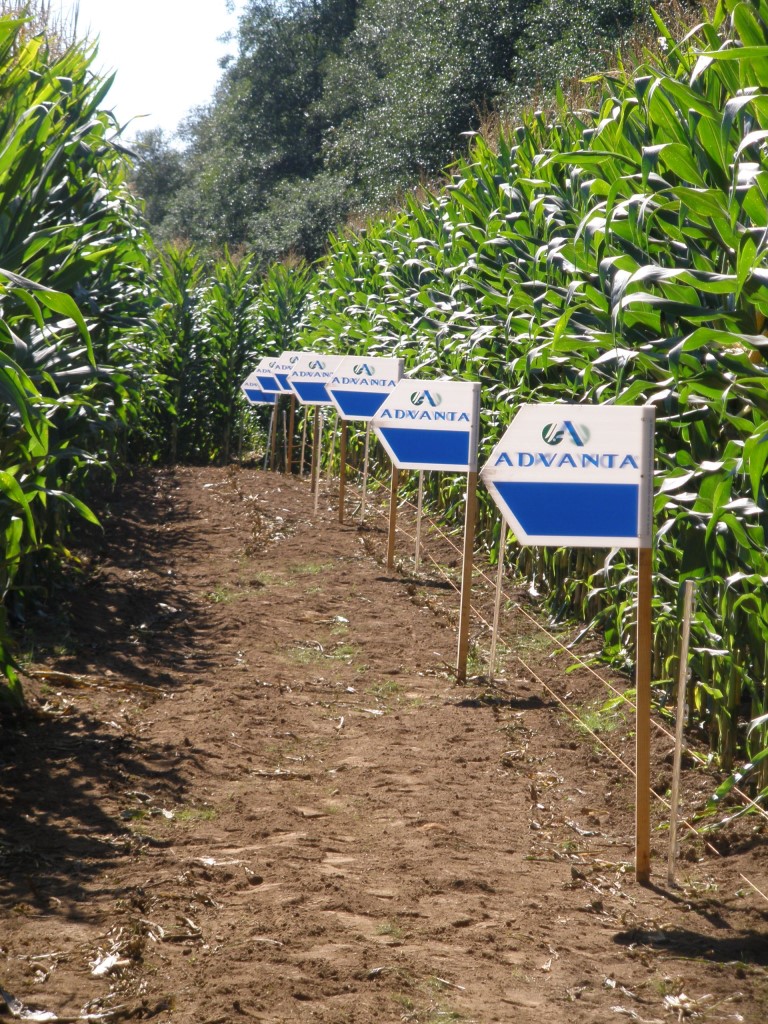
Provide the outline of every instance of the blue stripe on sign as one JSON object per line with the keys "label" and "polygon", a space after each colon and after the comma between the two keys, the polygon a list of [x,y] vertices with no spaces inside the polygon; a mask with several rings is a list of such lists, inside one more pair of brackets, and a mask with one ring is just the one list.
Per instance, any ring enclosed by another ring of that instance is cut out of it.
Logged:
{"label": "blue stripe on sign", "polygon": [[245,394],[249,401],[255,404],[275,404],[276,398],[276,394],[267,394],[259,389],[249,388],[245,388]]}
{"label": "blue stripe on sign", "polygon": [[285,392],[291,392],[290,386],[288,382],[288,373],[276,373],[275,376],[280,386]]}
{"label": "blue stripe on sign", "polygon": [[257,374],[257,379],[263,391],[270,393],[275,393],[280,391],[279,385],[275,377],[271,375],[265,375]]}
{"label": "blue stripe on sign", "polygon": [[353,418],[370,418],[375,414],[388,396],[388,391],[381,392],[342,390],[334,388],[333,393],[336,402],[344,415]]}
{"label": "blue stripe on sign", "polygon": [[325,384],[317,382],[311,382],[293,381],[293,386],[301,401],[307,404],[330,404],[330,399],[327,392]]}
{"label": "blue stripe on sign", "polygon": [[525,482],[503,481],[494,484],[499,494],[525,531],[532,536],[612,537],[634,537],[638,535],[638,500],[639,484],[608,484]]}
{"label": "blue stripe on sign", "polygon": [[380,431],[390,446],[396,457],[396,461],[404,463],[442,465],[454,467],[467,468],[469,464],[469,449],[470,431],[430,430],[414,428],[380,427]]}

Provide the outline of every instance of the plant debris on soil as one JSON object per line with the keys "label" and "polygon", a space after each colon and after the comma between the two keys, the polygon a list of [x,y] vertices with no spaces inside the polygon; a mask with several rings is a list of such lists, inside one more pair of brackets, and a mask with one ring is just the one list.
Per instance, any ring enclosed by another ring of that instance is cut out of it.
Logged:
{"label": "plant debris on soil", "polygon": [[[682,829],[676,887],[666,885],[667,810],[654,801],[652,885],[634,882],[633,720],[619,708],[607,714],[602,676],[624,691],[629,680],[579,667],[530,619],[534,609],[522,590],[504,609],[502,666],[494,685],[486,677],[487,632],[477,618],[471,679],[459,686],[454,675],[458,598],[445,578],[458,577],[454,553],[430,530],[422,540],[430,558],[415,573],[409,538],[398,537],[398,569],[385,569],[386,521],[371,513],[362,527],[350,488],[345,525],[338,522],[335,491],[324,481],[317,515],[307,481],[242,467],[142,471],[123,483],[102,514],[104,534],[83,549],[80,578],[29,628],[28,715],[0,735],[0,1016],[32,1021],[151,1020],[157,1024],[443,1022],[739,1021],[762,1024],[768,1019],[768,852],[764,818],[750,814],[710,838]],[[685,772],[683,814],[689,820],[717,783],[690,763]],[[663,797],[669,788],[672,742],[657,730],[653,750],[654,790]],[[487,620],[493,589],[479,578],[473,598]],[[590,731],[576,723],[563,706],[577,710]]]}

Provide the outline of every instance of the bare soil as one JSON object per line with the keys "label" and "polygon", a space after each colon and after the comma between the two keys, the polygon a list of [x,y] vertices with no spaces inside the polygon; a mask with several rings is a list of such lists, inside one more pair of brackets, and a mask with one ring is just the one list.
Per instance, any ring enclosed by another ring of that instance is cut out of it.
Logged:
{"label": "bare soil", "polygon": [[[456,553],[433,531],[424,540],[430,560],[412,572],[412,540],[400,535],[398,572],[384,569],[385,521],[372,515],[361,529],[350,494],[345,525],[338,524],[335,493],[324,484],[317,516],[307,482],[254,469],[156,469],[124,482],[103,512],[104,536],[83,549],[81,578],[34,627],[26,720],[0,732],[0,1013],[35,1020],[146,1019],[158,1024],[476,1022],[734,1021],[762,1024],[768,1019],[768,900],[768,849],[763,821],[752,815],[706,842],[686,831],[675,889],[666,885],[665,807],[654,801],[653,885],[640,888],[633,878],[633,724],[623,712],[597,713],[610,693],[596,673],[578,667],[530,617],[535,607],[521,590],[505,608],[503,672],[490,686],[479,658],[467,685],[454,680],[457,596],[445,577],[457,577]],[[654,788],[663,795],[669,786],[671,741],[654,732]],[[716,783],[690,765],[685,776],[685,813],[700,805]],[[474,601],[488,619],[492,587],[478,579]],[[576,726],[561,700],[591,722],[595,736]],[[601,668],[598,675],[623,690],[628,681]],[[488,636],[479,620],[473,626],[484,653]]]}

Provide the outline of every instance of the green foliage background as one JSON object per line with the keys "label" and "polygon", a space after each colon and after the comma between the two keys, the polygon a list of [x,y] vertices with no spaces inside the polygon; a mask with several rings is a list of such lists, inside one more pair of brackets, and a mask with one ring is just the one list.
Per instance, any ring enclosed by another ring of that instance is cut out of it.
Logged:
{"label": "green foliage background", "polygon": [[620,40],[650,20],[648,0],[513,0],[250,0],[245,6],[232,55],[211,105],[192,113],[180,130],[185,147],[181,154],[154,132],[138,140],[144,156],[138,178],[156,238],[185,239],[205,248],[243,244],[266,261],[291,252],[313,259],[323,252],[329,231],[337,230],[347,217],[384,210],[417,182],[437,179],[448,162],[466,151],[468,131],[476,130],[490,112],[514,111],[574,76],[602,68]]}

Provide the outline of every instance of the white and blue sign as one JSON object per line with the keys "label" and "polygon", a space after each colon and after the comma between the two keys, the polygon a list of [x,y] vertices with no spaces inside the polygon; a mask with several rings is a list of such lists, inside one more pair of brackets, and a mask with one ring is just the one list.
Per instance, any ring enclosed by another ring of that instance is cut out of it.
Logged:
{"label": "white and blue sign", "polygon": [[481,472],[482,479],[520,543],[545,546],[616,547],[631,546],[650,547],[652,531],[653,459],[655,413],[653,407],[591,406],[543,404],[522,406]]}
{"label": "white and blue sign", "polygon": [[375,414],[403,376],[403,360],[391,357],[373,357],[345,356],[340,359],[336,366],[332,377],[326,387],[332,401],[342,419],[368,421]]}
{"label": "white and blue sign", "polygon": [[275,374],[274,367],[276,360],[274,357],[263,357],[257,365],[252,375],[257,381],[262,390],[266,393],[280,394],[282,389]]}
{"label": "white and blue sign", "polygon": [[292,390],[301,403],[307,405],[332,405],[331,399],[325,387],[333,376],[335,369],[340,357],[336,355],[330,356],[320,354],[313,352],[301,352],[288,375],[288,382]]}
{"label": "white and blue sign", "polygon": [[447,380],[425,381],[406,378],[400,381],[369,422],[395,465],[402,469],[435,470],[469,472],[477,470],[480,383]]}
{"label": "white and blue sign", "polygon": [[256,375],[252,372],[242,384],[241,389],[250,405],[274,405],[277,397],[274,393],[268,393],[263,391],[260,386]]}
{"label": "white and blue sign", "polygon": [[272,371],[282,392],[293,395],[293,391],[291,387],[288,379],[300,357],[302,353],[299,351],[290,351],[286,350],[273,360],[272,365]]}

